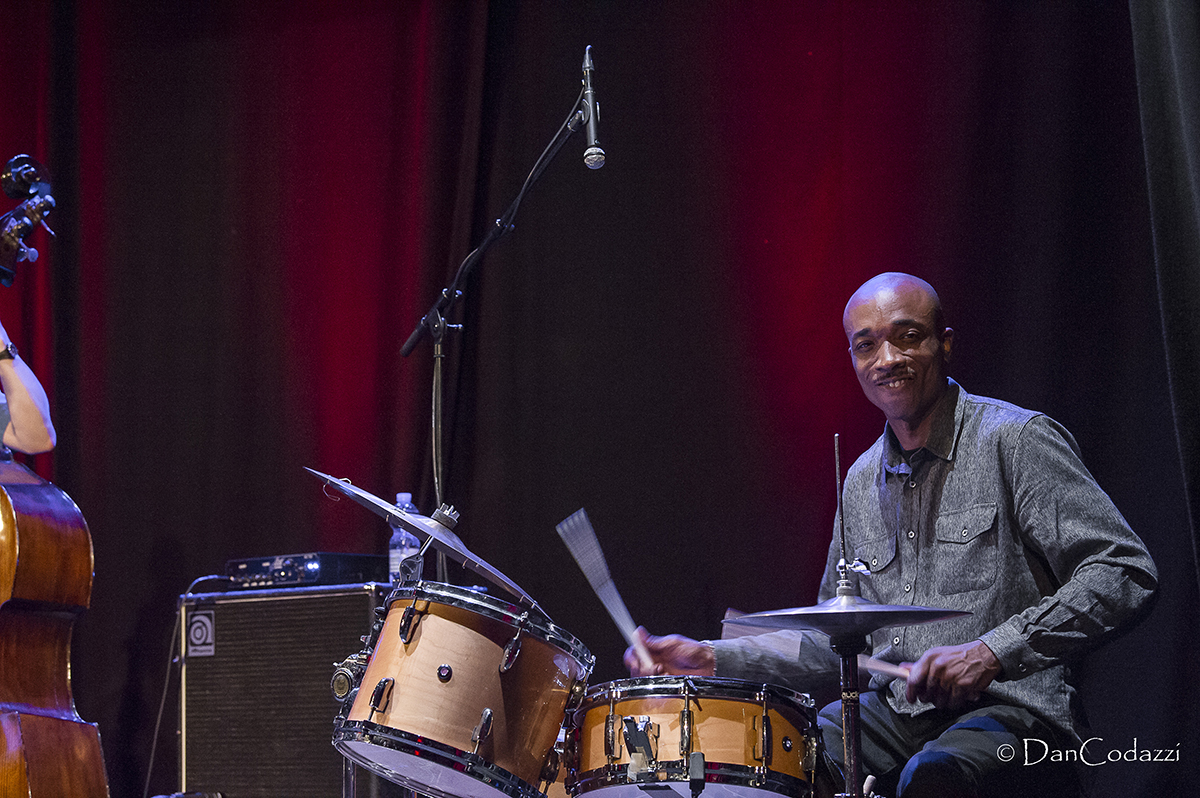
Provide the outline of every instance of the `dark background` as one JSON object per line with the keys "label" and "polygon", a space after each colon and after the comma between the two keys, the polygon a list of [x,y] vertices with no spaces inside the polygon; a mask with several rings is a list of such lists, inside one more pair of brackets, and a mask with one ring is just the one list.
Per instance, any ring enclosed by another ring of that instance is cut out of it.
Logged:
{"label": "dark background", "polygon": [[[593,45],[606,167],[593,173],[582,165],[583,136],[572,138],[521,206],[514,232],[491,250],[467,285],[447,354],[447,500],[460,510],[463,541],[519,584],[598,657],[592,684],[623,677],[623,642],[553,530],[558,520],[586,506],[633,617],[653,631],[715,637],[726,606],[752,611],[813,603],[834,514],[833,433],[841,433],[844,467],[882,431],[882,417],[860,396],[839,319],[850,292],[879,270],[910,270],[937,285],[957,340],[952,374],[968,389],[1048,412],[1073,430],[1094,473],[1150,547],[1161,572],[1160,600],[1145,623],[1088,658],[1083,698],[1104,748],[1179,748],[1181,763],[1111,763],[1092,772],[1095,795],[1146,796],[1183,788],[1199,754],[1195,697],[1197,574],[1169,391],[1129,7],[1119,3],[805,2],[178,2],[61,0],[27,3],[11,22],[0,66],[8,108],[0,119],[1,158],[30,151],[55,172],[57,238],[0,298],[3,322],[51,390],[60,446],[34,465],[77,500],[92,530],[96,560],[92,607],[76,628],[73,682],[79,713],[101,730],[113,796],[142,791],[178,593],[231,558],[321,550],[383,553],[386,525],[351,502],[332,503],[302,465],[344,477],[382,497],[412,489],[422,510],[433,510],[428,426],[431,361],[428,343],[406,360],[398,350],[455,268],[509,202],[574,102],[585,44]],[[151,789],[176,789],[173,708],[167,718]]]}

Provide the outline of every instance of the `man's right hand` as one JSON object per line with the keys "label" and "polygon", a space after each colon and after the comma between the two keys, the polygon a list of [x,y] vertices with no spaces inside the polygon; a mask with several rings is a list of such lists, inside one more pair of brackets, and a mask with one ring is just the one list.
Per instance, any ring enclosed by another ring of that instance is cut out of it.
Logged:
{"label": "man's right hand", "polygon": [[643,642],[653,661],[649,670],[642,666],[633,647],[628,648],[624,655],[624,663],[634,677],[669,674],[684,675],[713,676],[715,671],[715,657],[711,645],[679,635],[657,636],[650,635],[644,627],[638,627],[635,633]]}

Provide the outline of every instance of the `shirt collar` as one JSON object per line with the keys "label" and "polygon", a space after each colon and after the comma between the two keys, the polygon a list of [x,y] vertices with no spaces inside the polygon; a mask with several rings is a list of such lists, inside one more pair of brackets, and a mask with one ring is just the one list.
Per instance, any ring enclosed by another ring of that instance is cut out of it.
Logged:
{"label": "shirt collar", "polygon": [[[929,437],[922,450],[945,461],[953,461],[958,432],[962,425],[966,392],[952,379],[948,378],[948,388],[938,400],[932,412],[933,416]],[[885,464],[891,471],[904,462],[903,452],[895,435],[885,421]]]}

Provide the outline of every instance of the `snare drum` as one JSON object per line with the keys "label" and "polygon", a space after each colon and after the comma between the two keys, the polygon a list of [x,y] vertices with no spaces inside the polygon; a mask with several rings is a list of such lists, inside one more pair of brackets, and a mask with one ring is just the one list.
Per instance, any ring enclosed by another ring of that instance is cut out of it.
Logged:
{"label": "snare drum", "polygon": [[598,685],[589,690],[575,715],[566,758],[574,776],[567,781],[573,795],[596,792],[588,798],[644,798],[644,790],[670,788],[684,797],[692,794],[689,777],[703,776],[704,798],[744,798],[769,792],[800,798],[812,796],[811,777],[819,747],[814,704],[810,696],[774,686],[729,679],[680,676],[632,678]]}
{"label": "snare drum", "polygon": [[336,720],[333,743],[344,756],[389,780],[424,794],[446,798],[541,798],[537,786],[544,772],[557,767],[553,750],[564,720],[568,701],[574,691],[577,700],[595,659],[576,639],[541,614],[480,593],[448,585],[424,582],[398,589],[390,596],[385,623],[356,689],[346,699],[352,706]]}

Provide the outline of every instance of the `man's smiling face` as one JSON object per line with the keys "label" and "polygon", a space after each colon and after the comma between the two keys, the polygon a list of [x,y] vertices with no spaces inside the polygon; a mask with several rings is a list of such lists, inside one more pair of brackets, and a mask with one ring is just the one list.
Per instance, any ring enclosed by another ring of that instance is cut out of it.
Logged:
{"label": "man's smiling face", "polygon": [[887,274],[874,278],[859,289],[847,305],[843,320],[855,370],[865,395],[876,406],[882,410],[898,436],[905,438],[898,425],[914,432],[925,421],[947,384],[947,369],[954,331],[943,326],[937,297],[925,283],[907,275]]}

